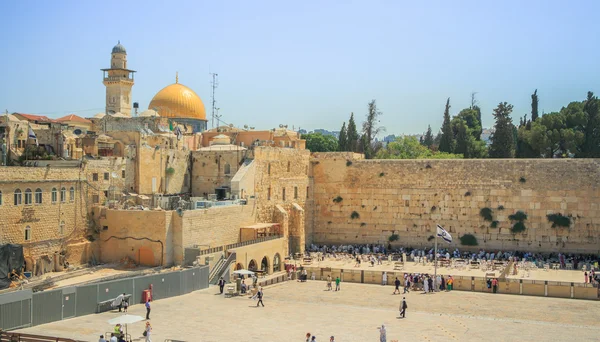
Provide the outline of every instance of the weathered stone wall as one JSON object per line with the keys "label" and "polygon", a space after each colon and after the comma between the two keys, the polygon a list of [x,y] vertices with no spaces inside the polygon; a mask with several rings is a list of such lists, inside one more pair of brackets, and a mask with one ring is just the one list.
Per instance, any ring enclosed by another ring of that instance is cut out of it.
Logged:
{"label": "weathered stone wall", "polygon": [[[310,151],[287,148],[259,147],[255,149],[255,195],[258,209],[257,222],[270,222],[275,218],[275,205],[281,205],[289,214],[294,203],[298,204],[300,208],[304,208],[307,195],[309,181],[308,177],[309,167]],[[298,240],[304,240],[305,233],[304,226],[294,227],[290,225],[290,238]],[[303,251],[305,245],[294,245],[301,249],[290,251],[294,253]]]}
{"label": "weathered stone wall", "polygon": [[[90,205],[97,204],[103,205],[107,199],[114,200],[119,200],[123,190],[128,190],[126,186],[126,179],[127,175],[135,172],[127,168],[132,166],[126,158],[118,157],[106,157],[102,159],[87,160],[83,168],[85,178],[90,185],[89,193],[87,193]],[[123,177],[124,173],[126,177]]]}
{"label": "weathered stone wall", "polygon": [[[32,263],[37,262],[42,258],[52,261],[54,252],[66,252],[69,245],[75,243],[81,243],[84,239],[87,228],[87,217],[86,194],[90,191],[85,179],[85,175],[80,168],[24,167],[0,167],[0,190],[1,194],[0,209],[0,244],[11,243],[23,245],[25,255],[29,264],[27,268],[31,269]],[[80,256],[73,256],[68,262],[75,265],[88,262]],[[21,192],[21,203],[15,206],[14,195],[18,188]],[[36,192],[39,188],[42,192],[42,203],[36,203]],[[31,204],[26,204],[26,193],[27,189],[31,190]],[[26,229],[30,231],[28,240],[24,239]],[[52,189],[56,189],[55,202],[52,198]],[[61,196],[61,191],[64,187],[64,196]]]}
{"label": "weathered stone wall", "polygon": [[[350,154],[332,153],[315,153],[311,163],[314,188],[314,201],[307,220],[313,241],[319,243],[387,243],[390,235],[397,233],[400,237],[398,244],[406,246],[431,246],[427,239],[435,233],[436,223],[443,226],[455,237],[451,247],[460,246],[459,237],[465,234],[474,234],[480,244],[475,248],[544,251],[599,252],[600,245],[600,160],[587,159],[535,160],[514,159],[506,160],[361,160]],[[508,216],[522,210],[527,216],[525,233],[512,234],[510,230],[512,224]],[[559,213],[573,217],[570,229],[551,227],[546,214]],[[493,212],[493,220],[498,221],[497,228],[491,228],[491,223],[483,220],[479,213],[482,208],[490,208]],[[360,217],[352,219],[351,214],[355,211]],[[333,201],[339,196],[339,204]]]}
{"label": "weathered stone wall", "polygon": [[231,181],[240,167],[240,163],[246,155],[246,150],[218,150],[214,151],[196,151],[192,152],[193,163],[192,174],[192,196],[200,196],[204,197],[210,194],[214,194],[216,188],[223,187],[231,187]]}
{"label": "weathered stone wall", "polygon": [[[141,194],[151,194],[154,192],[158,193],[175,194],[189,192],[189,151],[183,151],[172,149],[161,148],[157,149],[149,145],[142,145],[137,152],[138,164],[137,181],[138,179],[138,187],[137,191]],[[173,168],[173,173],[169,175],[167,170]],[[153,192],[153,181],[155,184],[155,188]]]}

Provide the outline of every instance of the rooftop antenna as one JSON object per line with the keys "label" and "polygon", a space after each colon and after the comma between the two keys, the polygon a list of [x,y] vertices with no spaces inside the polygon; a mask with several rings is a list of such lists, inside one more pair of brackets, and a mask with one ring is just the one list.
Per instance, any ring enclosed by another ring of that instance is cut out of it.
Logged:
{"label": "rooftop antenna", "polygon": [[215,128],[215,114],[216,106],[215,108],[216,103],[215,98],[215,90],[218,86],[218,78],[217,80],[218,74],[216,73],[211,73],[212,79],[211,86],[212,84],[212,128]]}

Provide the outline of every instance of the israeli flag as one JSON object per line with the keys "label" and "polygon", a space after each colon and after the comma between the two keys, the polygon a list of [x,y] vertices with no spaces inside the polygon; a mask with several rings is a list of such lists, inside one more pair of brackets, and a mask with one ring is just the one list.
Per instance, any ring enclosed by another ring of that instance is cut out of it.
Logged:
{"label": "israeli flag", "polygon": [[29,127],[28,138],[30,139],[34,139],[36,143],[37,146],[39,146],[36,135],[35,134],[31,127]]}
{"label": "israeli flag", "polygon": [[440,237],[447,242],[450,243],[452,242],[452,237],[443,227],[438,224],[437,227],[437,236]]}

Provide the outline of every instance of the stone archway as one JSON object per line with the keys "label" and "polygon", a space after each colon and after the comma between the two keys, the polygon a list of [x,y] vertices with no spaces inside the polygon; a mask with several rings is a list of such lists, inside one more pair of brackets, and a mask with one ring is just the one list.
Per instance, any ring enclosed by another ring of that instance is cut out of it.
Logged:
{"label": "stone archway", "polygon": [[279,253],[276,253],[273,260],[273,272],[277,272],[281,271],[281,258]]}
{"label": "stone archway", "polygon": [[253,259],[251,260],[250,261],[248,265],[248,270],[253,271],[254,271],[258,270],[258,266],[257,262]]}
{"label": "stone archway", "polygon": [[261,270],[265,273],[263,274],[268,274],[270,273],[269,266],[269,260],[267,256],[264,256],[261,262],[260,269]]}
{"label": "stone archway", "polygon": [[241,263],[237,263],[235,267],[235,270],[241,270],[243,269],[243,265]]}

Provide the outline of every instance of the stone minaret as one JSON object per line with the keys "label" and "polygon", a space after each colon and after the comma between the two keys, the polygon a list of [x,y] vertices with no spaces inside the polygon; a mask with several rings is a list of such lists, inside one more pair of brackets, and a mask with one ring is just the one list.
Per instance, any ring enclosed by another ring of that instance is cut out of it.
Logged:
{"label": "stone minaret", "polygon": [[113,47],[111,57],[111,69],[101,69],[103,72],[103,83],[106,87],[106,114],[114,114],[119,112],[127,116],[131,116],[132,105],[131,90],[134,83],[134,75],[135,71],[127,69],[127,56],[126,49],[119,43]]}

